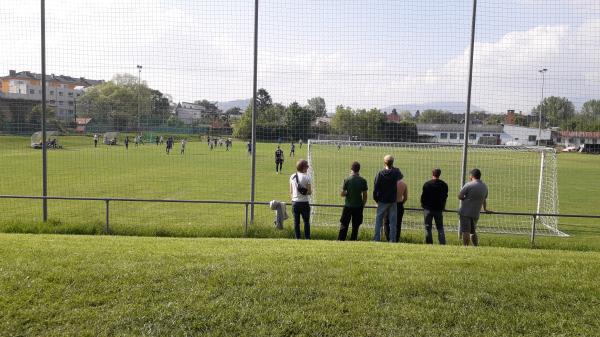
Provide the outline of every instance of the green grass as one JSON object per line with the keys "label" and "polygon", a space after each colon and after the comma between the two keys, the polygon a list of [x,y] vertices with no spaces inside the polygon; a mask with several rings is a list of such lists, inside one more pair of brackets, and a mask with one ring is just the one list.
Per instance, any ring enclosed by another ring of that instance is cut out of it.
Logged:
{"label": "green grass", "polygon": [[599,332],[600,253],[568,252],[496,248],[428,247],[420,245],[311,241],[232,239],[192,239],[22,235],[0,234],[0,334],[10,336],[186,336],[195,335],[218,336],[396,336],[400,335],[439,336],[594,336]]}
{"label": "green grass", "polygon": [[[250,160],[246,153],[245,142],[235,142],[232,153],[220,148],[210,151],[204,142],[192,138],[184,156],[179,155],[177,143],[174,153],[168,156],[164,152],[164,148],[149,144],[136,148],[132,143],[128,151],[122,146],[93,148],[92,137],[71,136],[60,138],[64,150],[49,150],[49,194],[69,196],[189,199],[249,200]],[[157,204],[148,203],[112,203],[110,211],[111,233],[121,235],[206,237],[243,237],[245,207],[236,205]],[[49,201],[50,223],[41,223],[41,202],[29,200],[0,200],[0,231],[8,232],[80,234],[100,234],[105,217],[103,202],[82,202]],[[517,174],[537,174],[536,159],[526,155],[491,155],[472,152],[469,166],[481,166],[484,170],[484,178],[490,185],[490,208],[499,211],[533,211],[535,180]],[[594,213],[600,188],[600,156],[561,153],[558,157],[560,206],[561,213]],[[41,152],[29,148],[29,137],[0,136],[0,170],[4,175],[0,182],[0,194],[41,195]],[[383,152],[365,147],[361,152],[342,147],[339,156],[336,148],[329,151],[315,151],[317,202],[341,203],[342,199],[336,196],[337,183],[347,172],[346,164],[356,158],[363,163],[363,174],[371,185],[372,177],[378,169]],[[393,151],[409,185],[409,207],[417,207],[421,183],[428,178],[427,165],[438,165],[444,169],[443,175],[450,185],[450,208],[456,207],[454,196],[458,189],[458,165],[456,153],[428,151],[415,152]],[[286,157],[283,175],[276,175],[273,166],[274,144],[260,143],[257,152],[257,183],[256,196],[258,201],[287,200],[287,179],[294,169],[294,161]],[[581,250],[600,250],[600,220],[560,219],[560,229],[569,234],[570,238],[539,238],[538,247]],[[284,232],[272,230],[273,212],[264,206],[256,206],[256,224],[249,228],[249,237],[292,237],[289,220]],[[482,244],[516,247],[525,247],[529,245],[527,236],[493,235],[483,234]],[[502,219],[510,227],[519,227],[526,233],[531,220],[526,217],[507,217]],[[319,227],[312,231],[316,239],[335,239],[335,227]],[[403,240],[407,242],[423,242],[422,231],[404,231]],[[408,212],[407,220],[418,224],[421,215],[417,212]],[[331,210],[326,222],[337,222],[339,209]],[[297,158],[306,157],[306,145],[297,149]],[[361,238],[367,241],[372,235],[366,227]],[[453,216],[449,215],[446,222],[448,228],[454,225]],[[367,211],[366,220],[372,218],[372,211]],[[330,182],[328,187],[322,177],[327,177]],[[284,143],[286,153],[290,145]],[[504,180],[515,180],[504,184]]]}

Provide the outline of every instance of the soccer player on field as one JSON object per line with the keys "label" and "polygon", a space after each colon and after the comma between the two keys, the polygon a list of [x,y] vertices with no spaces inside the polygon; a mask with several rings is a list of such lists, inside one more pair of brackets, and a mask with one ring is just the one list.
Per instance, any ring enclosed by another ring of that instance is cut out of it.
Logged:
{"label": "soccer player on field", "polygon": [[160,139],[159,136],[156,136],[155,139],[155,143],[157,147],[160,143]]}
{"label": "soccer player on field", "polygon": [[251,155],[252,153],[252,145],[250,141],[248,141],[247,146],[247,151],[248,155]]}
{"label": "soccer player on field", "polygon": [[295,145],[292,141],[290,149],[290,155],[288,156],[293,157],[295,156]]}
{"label": "soccer player on field", "polygon": [[299,140],[299,147],[301,150],[303,143],[303,142],[301,138]]}
{"label": "soccer player on field", "polygon": [[98,141],[98,134],[94,134],[94,147],[97,147]]}
{"label": "soccer player on field", "polygon": [[275,152],[276,173],[276,174],[280,174],[284,160],[284,154],[280,147],[281,146],[277,146],[277,150]]}
{"label": "soccer player on field", "polygon": [[424,222],[425,228],[426,244],[433,244],[432,232],[433,220],[435,220],[435,223],[438,234],[438,240],[440,245],[446,245],[445,234],[443,224],[443,210],[444,210],[448,195],[448,186],[444,181],[440,179],[441,173],[441,169],[435,167],[432,171],[432,179],[424,184],[422,188],[421,202],[421,206],[424,210]]}
{"label": "soccer player on field", "polygon": [[128,149],[129,142],[129,138],[127,135],[124,142],[125,142],[125,145],[127,151]]}
{"label": "soccer player on field", "polygon": [[359,228],[363,220],[363,212],[367,199],[367,192],[368,188],[366,180],[360,176],[360,162],[354,162],[351,166],[351,175],[344,180],[340,195],[345,198],[345,203],[340,220],[340,228],[338,236],[338,240],[342,241],[346,240],[349,225],[352,220],[352,230],[350,240],[353,241],[357,240]]}
{"label": "soccer player on field", "polygon": [[463,186],[457,198],[462,201],[459,211],[460,232],[462,233],[463,245],[467,247],[471,241],[474,247],[478,245],[478,238],[476,232],[476,228],[482,207],[484,212],[488,212],[486,200],[488,196],[488,189],[485,183],[481,179],[481,171],[476,168],[470,171],[469,182]]}
{"label": "soccer player on field", "polygon": [[184,155],[186,144],[187,143],[186,139],[182,139],[181,142],[181,147],[180,154],[183,155]]}

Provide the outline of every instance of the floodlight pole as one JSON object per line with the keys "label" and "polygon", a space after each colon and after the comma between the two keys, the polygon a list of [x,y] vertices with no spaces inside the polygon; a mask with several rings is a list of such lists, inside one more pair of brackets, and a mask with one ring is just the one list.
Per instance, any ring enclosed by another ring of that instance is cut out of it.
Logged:
{"label": "floodlight pole", "polygon": [[[46,114],[47,110],[46,97],[46,58],[45,51],[46,53],[45,40],[45,0],[40,0],[41,8],[41,76],[42,98],[42,115],[41,119],[42,137],[42,196],[47,197],[47,151],[46,128]],[[43,213],[43,221],[46,222],[48,218],[47,199],[42,199]]]}
{"label": "floodlight pole", "polygon": [[542,100],[541,98],[540,108],[538,112],[539,117],[538,124],[538,132],[537,145],[540,146],[541,144],[542,124],[542,111],[544,104],[544,94],[545,74],[548,69],[544,68],[537,71],[542,74],[542,88],[541,92]]}
{"label": "floodlight pole", "polygon": [[256,164],[256,125],[257,81],[257,64],[258,42],[258,30],[259,8],[259,0],[255,0],[254,36],[253,82],[253,91],[252,112],[251,135],[251,192],[250,199],[251,203],[250,208],[250,223],[254,224],[255,198],[255,186]]}
{"label": "floodlight pole", "polygon": [[471,103],[472,83],[473,67],[474,45],[475,34],[476,16],[476,12],[477,0],[473,0],[472,20],[471,31],[470,50],[469,69],[468,82],[467,103],[464,121],[464,139],[462,157],[461,180],[461,188],[466,182],[467,163],[469,134],[470,122]]}

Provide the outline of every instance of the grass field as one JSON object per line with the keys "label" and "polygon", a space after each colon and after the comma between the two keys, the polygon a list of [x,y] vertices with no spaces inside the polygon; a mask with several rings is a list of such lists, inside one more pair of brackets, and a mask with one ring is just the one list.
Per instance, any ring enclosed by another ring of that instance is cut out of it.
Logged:
{"label": "grass field", "polygon": [[200,239],[21,235],[0,235],[0,334],[8,336],[233,336],[400,336],[599,336],[600,253],[493,248],[465,249],[461,247],[426,247],[422,245],[392,245],[371,243],[299,242],[288,240]]}
{"label": "grass field", "polygon": [[[244,142],[235,142],[231,153],[220,148],[210,151],[205,143],[192,138],[185,155],[179,155],[178,143],[173,154],[165,155],[163,147],[150,144],[125,150],[124,146],[93,146],[92,137],[61,137],[64,150],[49,150],[49,194],[69,196],[234,200],[248,200],[250,161]],[[111,228],[114,234],[138,235],[239,237],[243,235],[244,206],[210,205],[127,203],[112,203],[111,208]],[[104,204],[99,202],[81,202],[49,201],[50,224],[41,224],[40,201],[0,200],[0,207],[3,215],[0,221],[0,232],[100,233],[104,219]],[[560,212],[565,213],[593,213],[600,190],[600,157],[580,154],[559,154],[559,174]],[[41,195],[41,151],[29,148],[29,137],[0,136],[0,171],[5,173],[0,182],[0,194]],[[532,179],[515,176],[524,158],[500,156],[483,160],[473,153],[470,163],[484,168],[484,176],[493,188],[490,198],[490,208],[498,211],[531,210],[533,198],[531,194]],[[276,145],[263,143],[257,147],[257,201],[287,200],[287,179],[294,170],[294,161],[286,157],[283,175],[275,175],[272,155]],[[600,222],[591,220],[561,219],[560,229],[571,235],[568,239],[543,238],[539,242],[542,247],[561,247],[571,249],[597,249],[596,241],[600,234]],[[415,170],[418,161],[456,162],[453,156],[436,154],[399,152],[394,153],[407,176],[410,195],[407,207],[417,207],[421,182],[427,179],[427,173]],[[264,207],[257,207],[256,223],[250,230],[250,237],[291,237],[290,229],[282,232],[271,230],[273,212]],[[363,163],[363,174],[370,183],[380,164],[381,151],[368,151],[364,148],[362,155],[355,152],[341,155],[349,163],[356,158]],[[527,238],[523,236],[490,236],[486,244],[509,246],[527,246]],[[444,171],[451,188],[451,206],[459,185],[454,183],[458,165],[449,165]],[[316,177],[317,182],[324,174],[340,180],[348,170],[320,167]],[[341,203],[343,199],[335,197],[335,190],[323,193],[321,185],[317,185],[318,201]],[[507,175],[519,180],[508,185],[526,188],[523,192],[511,193],[501,184]],[[335,228],[320,228],[315,231],[315,238],[329,239],[335,237]],[[421,231],[403,232],[403,241],[423,242]],[[306,157],[306,145],[301,149],[297,147],[297,158]],[[500,197],[505,194],[528,196],[515,199]],[[519,223],[529,223],[530,219],[509,218]],[[365,228],[362,239],[368,239],[372,234]],[[492,168],[507,168],[504,174]],[[418,220],[419,213],[406,215]],[[322,165],[326,160],[322,159],[314,162]],[[290,145],[284,144],[284,150],[288,151]],[[321,151],[320,156],[327,156],[327,152]]]}

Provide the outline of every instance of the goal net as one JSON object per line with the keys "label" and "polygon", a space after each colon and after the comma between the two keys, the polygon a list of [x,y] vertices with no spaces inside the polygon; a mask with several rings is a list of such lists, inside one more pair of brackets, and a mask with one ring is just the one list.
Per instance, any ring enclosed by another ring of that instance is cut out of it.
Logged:
{"label": "goal net", "polygon": [[[374,205],[372,198],[372,188],[375,175],[383,166],[383,157],[388,153],[395,157],[395,165],[402,171],[409,190],[406,208],[420,208],[420,197],[423,184],[430,179],[432,168],[439,167],[442,171],[442,179],[448,183],[449,193],[446,209],[457,210],[459,206],[458,193],[460,189],[462,156],[462,144],[433,144],[350,141],[308,140],[308,158],[310,165],[310,173],[314,181],[312,203],[321,204],[342,204],[344,200],[340,196],[340,191],[344,178],[349,175],[351,162],[358,161],[361,165],[361,175],[367,180],[369,187],[369,200],[367,205]],[[482,179],[489,187],[488,208],[500,212],[557,214],[558,209],[557,164],[556,153],[554,149],[540,147],[469,145],[468,168],[479,168],[482,172]],[[478,230],[482,232],[524,234],[531,233],[533,218],[529,216],[486,214],[480,217]],[[324,207],[313,207],[313,223],[317,225],[339,225],[340,208]],[[541,217],[537,219],[536,233],[542,235],[565,236],[558,228],[558,221],[556,217]],[[405,211],[403,229],[423,229],[423,212]],[[457,213],[446,213],[444,219],[446,231],[456,231],[458,222]],[[370,226],[374,224],[375,210],[365,210],[364,225]]]}

